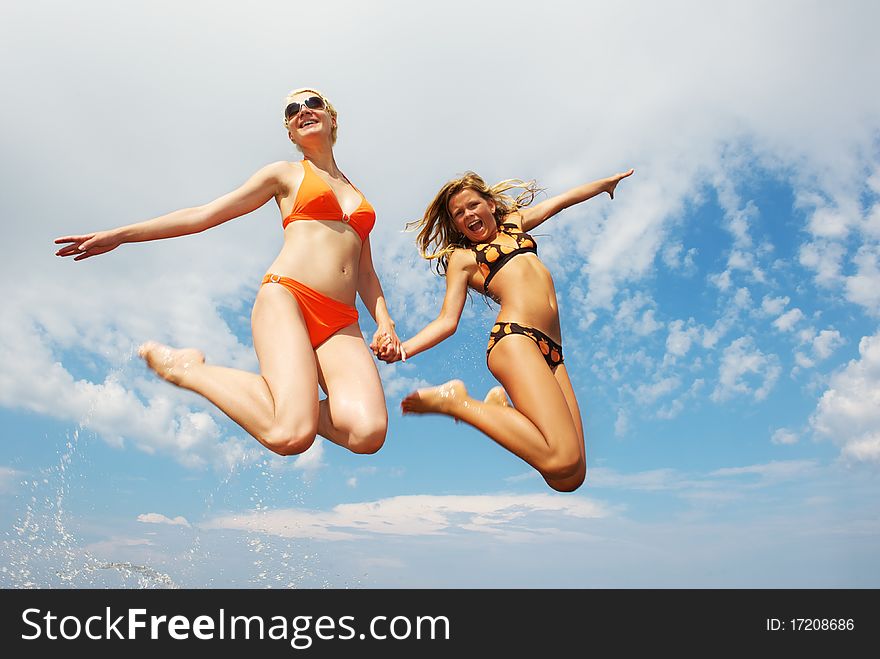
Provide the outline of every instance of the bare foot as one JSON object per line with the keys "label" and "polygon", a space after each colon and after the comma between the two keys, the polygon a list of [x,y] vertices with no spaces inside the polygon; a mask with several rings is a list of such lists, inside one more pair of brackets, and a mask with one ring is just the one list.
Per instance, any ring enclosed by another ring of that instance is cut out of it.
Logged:
{"label": "bare foot", "polygon": [[509,408],[511,406],[509,402],[505,391],[502,386],[496,386],[488,392],[484,400],[485,404],[491,404]]}
{"label": "bare foot", "polygon": [[417,414],[434,413],[449,414],[452,401],[466,400],[468,393],[462,380],[451,380],[444,384],[435,387],[420,389],[407,395],[401,403],[402,413],[407,414]]}
{"label": "bare foot", "polygon": [[162,378],[176,385],[180,385],[182,378],[191,367],[198,364],[203,364],[205,360],[204,354],[195,348],[181,349],[174,349],[153,341],[149,341],[140,346],[138,353],[146,362],[148,366]]}

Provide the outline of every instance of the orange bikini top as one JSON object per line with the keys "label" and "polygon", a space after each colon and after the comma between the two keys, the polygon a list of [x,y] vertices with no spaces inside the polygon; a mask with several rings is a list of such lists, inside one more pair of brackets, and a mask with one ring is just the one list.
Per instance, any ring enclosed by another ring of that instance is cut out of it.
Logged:
{"label": "orange bikini top", "polygon": [[361,197],[361,203],[349,216],[344,213],[335,194],[328,184],[317,174],[313,171],[311,163],[303,159],[304,176],[297,193],[291,213],[283,221],[283,228],[295,220],[326,220],[341,221],[350,225],[364,242],[375,224],[375,211],[359,190],[352,185]]}

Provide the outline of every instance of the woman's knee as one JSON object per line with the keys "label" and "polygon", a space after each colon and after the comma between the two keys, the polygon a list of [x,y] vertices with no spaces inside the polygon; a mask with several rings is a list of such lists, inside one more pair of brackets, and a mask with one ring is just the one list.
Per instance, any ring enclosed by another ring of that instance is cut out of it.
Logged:
{"label": "woman's knee", "polygon": [[267,448],[280,455],[285,456],[298,455],[308,450],[313,444],[317,434],[317,422],[288,425],[277,425],[268,432],[263,442]]}
{"label": "woman's knee", "polygon": [[585,465],[578,446],[567,446],[559,447],[549,453],[539,466],[539,470],[546,480],[559,481],[577,480],[578,474],[583,474],[577,484],[578,488],[585,478]]}
{"label": "woman's knee", "polygon": [[348,429],[349,438],[348,445],[352,452],[360,454],[370,454],[375,453],[383,446],[387,431],[387,415],[375,415],[368,418],[359,419],[356,423],[352,423]]}
{"label": "woman's knee", "polygon": [[581,464],[570,476],[561,478],[549,478],[545,476],[545,480],[550,487],[556,491],[565,493],[569,492],[573,492],[579,488],[585,482],[586,472],[586,466]]}

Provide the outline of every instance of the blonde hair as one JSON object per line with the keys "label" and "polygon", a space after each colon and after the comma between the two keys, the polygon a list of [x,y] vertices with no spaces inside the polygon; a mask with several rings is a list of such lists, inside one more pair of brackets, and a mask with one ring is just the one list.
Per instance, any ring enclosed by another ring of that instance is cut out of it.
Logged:
{"label": "blonde hair", "polygon": [[[535,181],[526,182],[519,179],[508,179],[489,187],[481,177],[472,171],[467,171],[461,177],[448,181],[440,190],[427,208],[422,218],[406,224],[407,231],[419,230],[416,241],[421,256],[428,260],[434,260],[437,272],[442,276],[447,271],[449,257],[455,249],[468,247],[470,243],[466,236],[457,229],[448,209],[449,201],[458,193],[467,189],[473,190],[487,200],[492,200],[495,204],[494,217],[497,225],[503,222],[504,218],[531,204],[540,190]],[[516,197],[505,194],[508,190],[522,189]]]}
{"label": "blonde hair", "polygon": [[[299,88],[288,93],[284,102],[284,110],[286,110],[287,106],[293,101],[294,97],[305,92],[310,92],[318,96],[323,100],[326,110],[335,121],[338,115],[337,111],[330,101],[319,91],[313,88]],[[334,125],[331,130],[331,145],[336,145],[338,125]],[[289,131],[289,119],[285,116],[283,121],[285,129]],[[301,151],[300,146],[293,142],[297,149]]]}

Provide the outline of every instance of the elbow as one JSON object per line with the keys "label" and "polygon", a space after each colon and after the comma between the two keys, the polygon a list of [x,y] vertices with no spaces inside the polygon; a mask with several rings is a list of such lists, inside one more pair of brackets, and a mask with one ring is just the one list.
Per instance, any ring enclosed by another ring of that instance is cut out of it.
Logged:
{"label": "elbow", "polygon": [[185,212],[188,216],[188,220],[187,224],[189,229],[189,233],[200,233],[218,224],[222,221],[213,215],[209,205],[187,208]]}
{"label": "elbow", "polygon": [[451,336],[457,331],[459,320],[452,318],[441,318],[442,327],[442,335],[443,339],[449,338]]}

